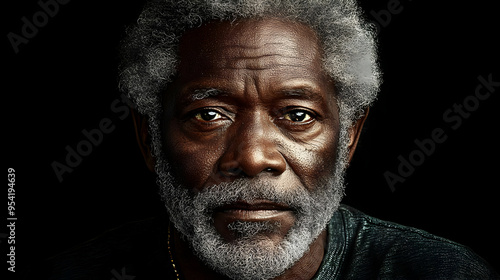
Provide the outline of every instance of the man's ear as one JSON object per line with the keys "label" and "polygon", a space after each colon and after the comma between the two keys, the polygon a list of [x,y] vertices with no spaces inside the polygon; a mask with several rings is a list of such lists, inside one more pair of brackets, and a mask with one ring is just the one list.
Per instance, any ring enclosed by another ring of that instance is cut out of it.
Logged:
{"label": "man's ear", "polygon": [[150,171],[154,172],[155,168],[155,160],[152,154],[151,144],[150,137],[148,130],[148,122],[146,117],[137,112],[131,108],[132,115],[136,134],[136,137],[138,144],[147,166]]}
{"label": "man's ear", "polygon": [[364,115],[359,118],[349,129],[349,135],[350,139],[348,147],[349,151],[349,154],[348,163],[350,163],[354,154],[364,123],[369,113],[369,108],[366,108]]}

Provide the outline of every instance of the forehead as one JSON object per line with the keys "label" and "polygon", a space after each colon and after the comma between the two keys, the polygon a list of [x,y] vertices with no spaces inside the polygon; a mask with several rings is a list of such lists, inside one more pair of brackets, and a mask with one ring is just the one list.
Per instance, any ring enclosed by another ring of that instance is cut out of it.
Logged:
{"label": "forehead", "polygon": [[314,55],[319,54],[317,39],[314,31],[307,26],[299,23],[280,20],[278,19],[255,19],[253,20],[245,20],[234,23],[224,22],[212,22],[202,27],[188,31],[181,39],[180,49],[181,57],[185,58],[196,53],[198,57],[205,57],[210,58],[213,56],[232,57],[243,52],[255,55],[255,56],[276,53],[278,52],[286,56],[299,56],[311,59]]}
{"label": "forehead", "polygon": [[218,77],[221,82],[225,80],[234,84],[246,77],[253,76],[271,83],[289,80],[308,80],[314,84],[328,79],[322,67],[322,54],[319,42],[315,33],[311,28],[303,24],[277,19],[269,18],[265,19],[252,19],[242,20],[234,23],[224,22],[213,22],[187,32],[181,37],[180,48],[179,78],[184,85],[196,80],[198,83]]}

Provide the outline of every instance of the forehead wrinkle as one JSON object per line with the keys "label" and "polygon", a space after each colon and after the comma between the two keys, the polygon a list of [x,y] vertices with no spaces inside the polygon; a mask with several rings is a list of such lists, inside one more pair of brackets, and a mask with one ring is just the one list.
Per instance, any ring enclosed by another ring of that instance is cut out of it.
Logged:
{"label": "forehead wrinkle", "polygon": [[[284,50],[282,49],[280,53],[276,52],[270,53],[261,53],[257,54],[249,53],[243,53],[239,52],[235,54],[229,52],[224,54],[221,59],[215,60],[212,62],[218,67],[222,69],[237,69],[260,70],[264,70],[283,67],[300,67],[304,68],[308,67],[308,61],[312,61],[313,59],[306,56],[298,56],[296,53],[285,48]],[[285,49],[288,53],[283,53]]]}
{"label": "forehead wrinkle", "polygon": [[262,40],[257,40],[250,43],[243,44],[239,44],[231,42],[217,49],[211,49],[211,52],[219,54],[219,59],[214,59],[212,62],[216,67],[228,69],[266,70],[271,68],[290,67],[307,68],[309,64],[317,59],[322,59],[318,56],[316,46],[312,48],[302,50],[295,41],[289,38],[279,38],[280,42],[271,42],[278,39],[267,36]]}
{"label": "forehead wrinkle", "polygon": [[220,47],[223,48],[228,48],[233,49],[231,48],[238,49],[261,49],[259,48],[275,45],[280,45],[284,43],[280,42],[265,42],[265,43],[258,45],[253,46],[249,45],[244,45],[246,46],[236,43],[230,43],[224,44]]}
{"label": "forehead wrinkle", "polygon": [[307,65],[301,64],[291,64],[275,63],[267,61],[257,61],[242,61],[228,62],[221,66],[222,69],[233,70],[243,70],[262,71],[266,70],[275,71],[275,72],[279,70],[279,68],[299,68],[303,69],[307,67]]}
{"label": "forehead wrinkle", "polygon": [[224,69],[231,70],[246,70],[259,71],[263,71],[268,70],[276,72],[277,68],[281,67],[292,68],[304,68],[304,65],[293,65],[281,64],[279,65],[273,65],[272,67],[260,66],[243,66],[239,67],[233,66],[224,66]]}
{"label": "forehead wrinkle", "polygon": [[242,56],[232,57],[228,57],[228,59],[232,60],[251,59],[258,59],[272,57],[279,57],[288,58],[299,59],[302,57],[296,56],[290,56],[276,53],[274,54],[267,54],[251,56]]}
{"label": "forehead wrinkle", "polygon": [[296,44],[297,43],[286,38],[286,42],[266,42],[261,44],[255,45],[243,45],[239,44],[233,45],[224,45],[219,48],[210,50],[212,51],[210,52],[223,54],[223,57],[232,58],[256,58],[270,56],[277,56],[295,58],[300,58],[308,55],[300,50]]}

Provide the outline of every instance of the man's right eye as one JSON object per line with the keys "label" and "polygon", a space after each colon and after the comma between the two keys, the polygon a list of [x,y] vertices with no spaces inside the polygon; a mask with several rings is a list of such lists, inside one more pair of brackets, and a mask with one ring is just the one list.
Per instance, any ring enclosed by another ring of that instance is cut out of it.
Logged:
{"label": "man's right eye", "polygon": [[194,114],[194,118],[199,121],[206,122],[216,121],[220,119],[224,119],[224,116],[215,110],[211,109],[207,109],[205,110],[201,110]]}

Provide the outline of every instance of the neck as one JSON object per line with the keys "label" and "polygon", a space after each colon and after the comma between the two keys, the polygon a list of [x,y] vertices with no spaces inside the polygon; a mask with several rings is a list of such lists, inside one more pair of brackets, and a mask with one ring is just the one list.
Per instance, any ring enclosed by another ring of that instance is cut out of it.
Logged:
{"label": "neck", "polygon": [[[172,227],[172,235],[171,237],[173,241],[172,251],[177,270],[183,279],[190,280],[198,279],[201,280],[230,279],[219,274],[207,266],[197,257],[193,253],[188,243],[182,238],[180,233]],[[324,256],[327,243],[327,232],[326,228],[311,245],[303,257],[281,275],[272,280],[308,280],[313,278],[320,266]]]}

